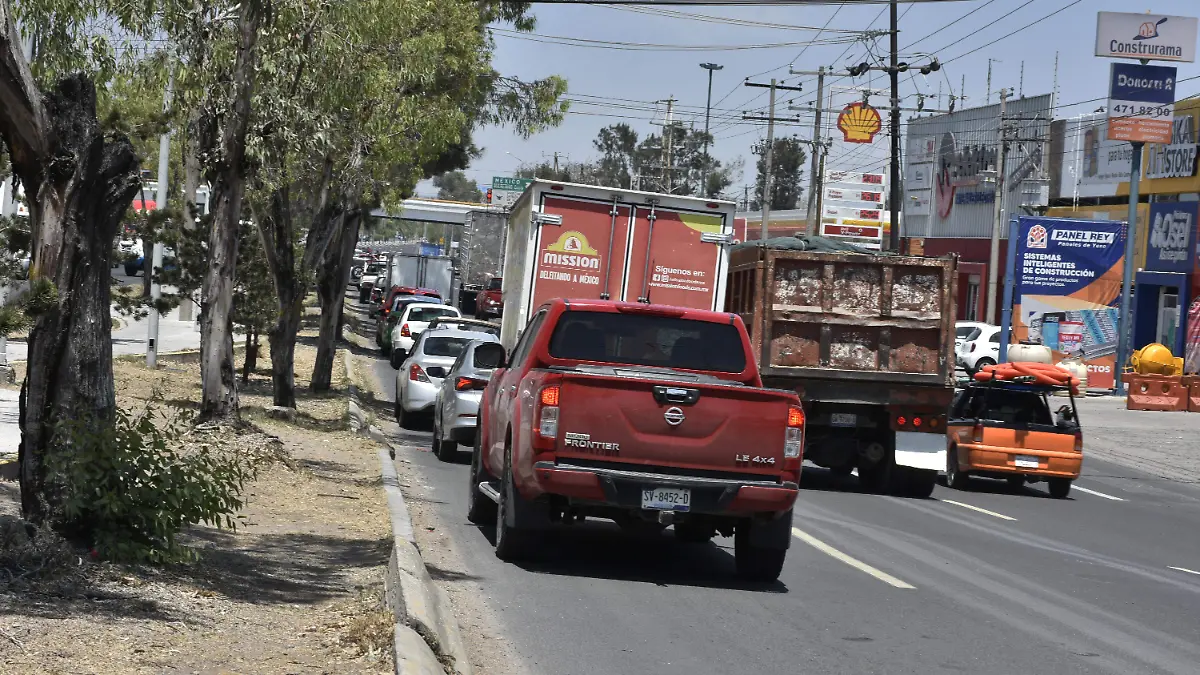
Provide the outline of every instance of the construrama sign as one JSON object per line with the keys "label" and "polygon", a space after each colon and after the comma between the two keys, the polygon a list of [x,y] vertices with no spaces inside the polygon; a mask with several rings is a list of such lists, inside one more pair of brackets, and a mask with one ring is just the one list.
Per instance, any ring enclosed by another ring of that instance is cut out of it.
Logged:
{"label": "construrama sign", "polygon": [[1193,17],[1167,16],[1162,15],[1112,12],[1099,12],[1098,17],[1095,55],[1101,57],[1193,62],[1195,58],[1197,35],[1197,19]]}

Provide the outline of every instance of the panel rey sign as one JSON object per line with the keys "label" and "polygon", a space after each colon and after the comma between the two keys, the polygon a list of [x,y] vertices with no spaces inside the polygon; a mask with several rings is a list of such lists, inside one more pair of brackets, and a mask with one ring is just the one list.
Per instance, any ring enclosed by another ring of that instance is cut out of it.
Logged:
{"label": "panel rey sign", "polygon": [[1175,98],[1176,68],[1167,66],[1154,66],[1125,63],[1112,63],[1108,107],[1109,122],[1107,139],[1112,140],[1166,144],[1171,142]]}

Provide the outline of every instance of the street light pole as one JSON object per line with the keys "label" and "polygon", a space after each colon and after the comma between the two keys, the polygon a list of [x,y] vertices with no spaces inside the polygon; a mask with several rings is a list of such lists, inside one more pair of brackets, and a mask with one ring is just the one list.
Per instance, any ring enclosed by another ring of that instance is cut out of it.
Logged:
{"label": "street light pole", "polygon": [[898,253],[900,249],[900,224],[899,220],[900,202],[900,167],[899,163],[900,143],[900,114],[899,85],[897,0],[891,0],[890,7],[890,103],[891,107],[890,122],[890,143],[891,147],[890,170],[890,195],[889,199],[890,215],[890,250]]}
{"label": "street light pole", "polygon": [[704,148],[705,160],[702,172],[702,182],[700,187],[701,195],[706,197],[707,179],[710,163],[709,150],[710,140],[709,131],[710,123],[711,101],[713,74],[714,71],[723,69],[723,66],[713,63],[701,63],[700,66],[708,71],[708,86],[705,121],[705,143]]}
{"label": "street light pole", "polygon": [[[154,306],[149,313],[146,364],[148,368],[156,368],[159,331],[159,314],[157,307],[161,294],[161,284],[158,274],[163,265],[164,248],[160,237],[154,242],[151,261],[143,261],[143,273],[151,278],[151,296]],[[166,208],[169,195],[167,188],[170,141],[171,133],[169,129],[160,135],[160,142],[156,196],[156,208],[162,210]],[[163,106],[164,114],[170,111],[174,75],[172,70],[168,77],[168,81],[165,89]]]}

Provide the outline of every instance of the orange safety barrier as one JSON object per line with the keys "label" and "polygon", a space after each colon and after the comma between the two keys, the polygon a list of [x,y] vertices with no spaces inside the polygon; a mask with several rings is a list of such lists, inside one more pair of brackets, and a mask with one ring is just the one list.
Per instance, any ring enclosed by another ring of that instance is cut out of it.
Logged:
{"label": "orange safety barrier", "polygon": [[1127,386],[1127,410],[1164,411],[1188,411],[1190,398],[1189,387],[1183,383],[1181,376],[1147,375],[1126,372],[1122,377]]}
{"label": "orange safety barrier", "polygon": [[1200,376],[1192,375],[1186,375],[1181,378],[1181,384],[1188,388],[1188,402],[1187,411],[1192,412],[1200,412]]}
{"label": "orange safety barrier", "polygon": [[1032,362],[1008,362],[999,364],[984,366],[982,370],[975,374],[975,380],[982,382],[993,380],[1010,380],[1020,377],[1033,377],[1033,383],[1050,386],[1065,386],[1069,383],[1073,393],[1078,394],[1080,380],[1065,369],[1057,365]]}

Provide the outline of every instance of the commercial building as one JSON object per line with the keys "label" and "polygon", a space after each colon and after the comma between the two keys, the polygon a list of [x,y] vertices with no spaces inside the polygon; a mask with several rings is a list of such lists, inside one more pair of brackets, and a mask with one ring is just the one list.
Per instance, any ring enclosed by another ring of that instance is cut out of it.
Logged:
{"label": "commercial building", "polygon": [[[1001,223],[998,279],[1004,276],[1008,222],[1013,216],[1036,213],[1046,206],[1049,198],[1049,182],[1045,172],[1052,110],[1051,94],[1008,100],[1002,120],[999,104],[908,120],[903,199],[904,235],[909,241],[908,250],[934,256],[956,253],[960,256],[957,317],[967,320],[998,320],[985,317],[989,258],[997,192],[995,176],[1002,134],[1008,142],[1006,169],[1001,186]],[[997,287],[998,299],[1003,287]]]}

